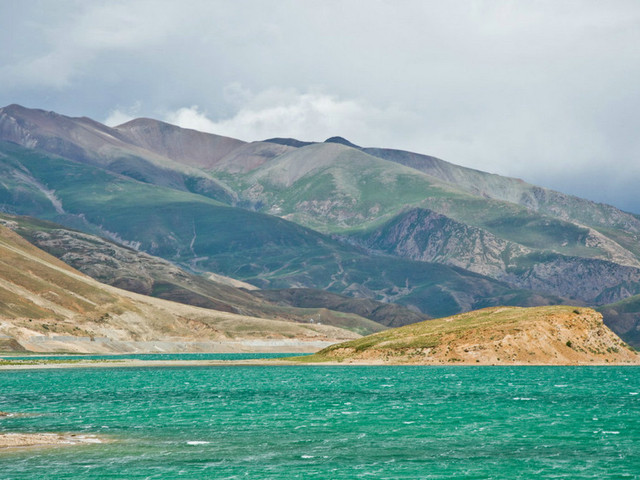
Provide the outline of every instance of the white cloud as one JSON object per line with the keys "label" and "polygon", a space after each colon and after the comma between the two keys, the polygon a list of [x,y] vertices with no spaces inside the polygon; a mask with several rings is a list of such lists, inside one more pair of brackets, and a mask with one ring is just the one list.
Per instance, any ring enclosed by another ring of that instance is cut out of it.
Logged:
{"label": "white cloud", "polygon": [[214,121],[197,106],[184,107],[165,115],[165,120],[179,126],[242,139],[247,141],[260,140],[273,137],[290,137],[306,140],[320,141],[335,135],[345,136],[355,143],[378,144],[383,140],[379,137],[391,136],[391,132],[401,123],[410,123],[414,115],[408,112],[402,112],[393,106],[383,109],[373,106],[362,100],[346,99],[320,92],[309,92],[301,93],[294,90],[270,89],[254,95],[242,88],[245,102],[233,116]]}
{"label": "white cloud", "polygon": [[102,122],[106,125],[112,127],[120,125],[134,119],[139,116],[142,104],[139,100],[129,107],[124,108],[122,107],[118,107],[110,111],[108,117]]}
{"label": "white cloud", "polygon": [[[114,51],[140,51],[164,40],[178,26],[173,22],[180,17],[180,7],[174,2],[164,2],[157,3],[147,0],[132,2],[120,1],[79,2],[60,0],[59,10],[68,12],[63,16],[55,15],[57,22],[46,16],[31,19],[26,24],[25,32],[11,32],[13,44],[25,40],[31,43],[25,36],[32,35],[38,40],[36,49],[28,55],[18,57],[3,66],[4,73],[0,77],[9,87],[13,85],[60,88],[69,87],[73,81],[84,75],[86,70],[96,58]],[[44,14],[37,9],[48,5],[46,1],[40,5],[32,4],[34,16]]]}
{"label": "white cloud", "polygon": [[[18,103],[68,114],[105,118],[111,125],[136,115],[164,118],[182,125],[249,140],[285,135],[314,141],[339,134],[358,144],[395,147],[435,155],[455,163],[536,181],[552,178],[557,189],[574,181],[574,192],[594,197],[607,189],[616,198],[637,199],[637,193],[613,178],[614,170],[639,179],[636,166],[640,157],[640,90],[636,87],[640,71],[640,3],[636,0],[525,1],[493,0],[446,2],[435,0],[405,0],[399,3],[382,0],[326,0],[322,2],[287,0],[191,0],[182,3],[169,0],[39,0],[31,2],[0,2],[0,104]],[[579,188],[587,174],[603,179],[600,188]],[[140,99],[146,108],[136,113],[125,107]]]}
{"label": "white cloud", "polygon": [[174,125],[184,128],[222,135],[218,128],[217,124],[209,119],[204,113],[202,113],[197,105],[194,105],[190,107],[183,107],[173,112],[165,114],[164,120]]}

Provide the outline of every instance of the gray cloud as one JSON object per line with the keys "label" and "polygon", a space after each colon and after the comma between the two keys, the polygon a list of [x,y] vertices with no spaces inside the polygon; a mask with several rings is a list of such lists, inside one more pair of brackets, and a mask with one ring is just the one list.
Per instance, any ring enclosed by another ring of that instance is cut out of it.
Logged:
{"label": "gray cloud", "polygon": [[356,0],[300,1],[194,1],[184,2],[140,0],[87,2],[67,0],[27,2],[11,1],[0,3],[0,39],[6,47],[0,53],[0,104],[16,103],[117,122],[136,115],[161,118],[249,140],[277,135],[320,140],[339,133],[360,144],[402,148],[435,155],[452,162],[512,176],[640,212],[636,185],[640,179],[640,140],[640,94],[636,84],[640,73],[640,5],[635,1],[598,1],[534,2],[482,1],[461,2]]}

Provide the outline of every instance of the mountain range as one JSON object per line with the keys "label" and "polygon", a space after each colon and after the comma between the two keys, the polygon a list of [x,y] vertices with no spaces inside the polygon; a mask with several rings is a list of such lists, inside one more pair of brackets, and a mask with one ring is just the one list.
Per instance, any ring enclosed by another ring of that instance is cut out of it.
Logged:
{"label": "mountain range", "polygon": [[[566,304],[598,307],[611,329],[637,346],[639,318],[633,297],[640,294],[640,216],[611,207],[532,185],[519,180],[461,167],[427,155],[381,148],[362,148],[338,136],[321,143],[282,138],[248,142],[182,128],[151,119],[139,119],[111,128],[87,118],[72,118],[54,113],[13,105],[0,109],[0,211],[17,217],[6,217],[25,238],[94,278],[129,290],[234,313],[264,315],[264,304],[290,308],[324,308],[360,316],[364,334],[382,328],[498,305],[528,306]],[[57,224],[22,219],[24,215]]]}

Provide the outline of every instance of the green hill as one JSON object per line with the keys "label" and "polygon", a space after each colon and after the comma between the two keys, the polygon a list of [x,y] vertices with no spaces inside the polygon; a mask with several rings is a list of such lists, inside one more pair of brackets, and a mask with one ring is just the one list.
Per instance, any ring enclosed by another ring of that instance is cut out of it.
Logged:
{"label": "green hill", "polygon": [[[227,283],[241,283],[216,276],[217,281],[188,272],[167,261],[99,237],[63,227],[56,224],[28,217],[0,215],[0,222],[38,247],[63,261],[67,264],[101,282],[126,290],[189,305],[248,316],[294,321],[304,323],[315,322],[322,318],[321,323],[348,329],[360,334],[366,334],[381,330],[385,327],[366,314],[392,306],[365,299],[354,299],[333,295],[343,302],[328,302],[314,294],[313,300],[303,305],[279,304],[258,292],[236,287]],[[394,304],[397,319],[405,319],[401,324],[407,324],[416,314]],[[358,306],[363,303],[369,306],[369,310]]]}

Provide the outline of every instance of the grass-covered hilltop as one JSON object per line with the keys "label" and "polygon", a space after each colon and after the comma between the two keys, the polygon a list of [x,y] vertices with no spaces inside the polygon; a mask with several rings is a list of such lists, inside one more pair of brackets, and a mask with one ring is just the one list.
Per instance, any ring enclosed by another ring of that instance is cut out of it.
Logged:
{"label": "grass-covered hilltop", "polygon": [[441,319],[426,321],[377,333],[358,339],[330,346],[314,355],[295,359],[302,362],[385,363],[394,364],[467,364],[476,365],[521,364],[571,365],[576,364],[640,364],[640,356],[603,324],[601,315],[592,309],[563,306],[529,308],[509,307],[493,307]]}

